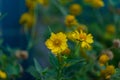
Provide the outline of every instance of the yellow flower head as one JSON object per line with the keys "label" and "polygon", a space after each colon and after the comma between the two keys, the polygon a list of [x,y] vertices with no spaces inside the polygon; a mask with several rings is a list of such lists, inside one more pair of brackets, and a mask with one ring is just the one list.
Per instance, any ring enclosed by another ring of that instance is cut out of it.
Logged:
{"label": "yellow flower head", "polygon": [[91,49],[89,48],[91,48],[90,44],[93,43],[93,36],[90,34],[86,34],[85,32],[81,31],[80,30],[79,38],[80,36],[80,41],[82,41],[81,46],[83,48]]}
{"label": "yellow flower head", "polygon": [[33,15],[29,13],[24,13],[21,17],[19,23],[26,26],[27,27],[32,27],[34,25],[35,21],[35,19]]}
{"label": "yellow flower head", "polygon": [[90,4],[94,7],[97,8],[104,7],[104,2],[101,0],[92,0],[94,1]]}
{"label": "yellow flower head", "polygon": [[67,33],[68,40],[69,39],[73,41],[75,41],[79,40],[79,32],[77,31],[73,31],[75,32],[71,32]]}
{"label": "yellow flower head", "polygon": [[99,8],[104,7],[104,2],[101,0],[84,0],[84,2],[95,8]]}
{"label": "yellow flower head", "polygon": [[104,65],[105,63],[109,61],[109,56],[108,58],[107,54],[102,54],[104,55],[101,55],[99,59],[99,63]]}
{"label": "yellow flower head", "polygon": [[44,6],[48,6],[49,4],[49,0],[37,0],[38,3]]}
{"label": "yellow flower head", "polygon": [[4,72],[0,70],[0,78],[2,79],[6,79],[7,78],[7,74]]}
{"label": "yellow flower head", "polygon": [[91,49],[91,48],[90,44],[93,43],[93,36],[91,34],[87,34],[81,30],[80,32],[76,31],[69,33],[67,34],[69,35],[67,35],[69,39],[74,41],[81,42],[81,47],[84,48]]}
{"label": "yellow flower head", "polygon": [[78,24],[76,18],[75,20],[75,16],[71,15],[67,15],[65,19],[65,22],[66,26],[70,27],[73,26],[74,26]]}
{"label": "yellow flower head", "polygon": [[52,53],[56,54],[55,55],[59,54],[65,50],[68,46],[67,43],[67,39],[65,34],[61,32],[60,32],[56,34],[52,33],[51,36],[45,43],[48,48],[49,49],[53,52]]}
{"label": "yellow flower head", "polygon": [[26,6],[31,10],[33,10],[35,8],[36,4],[36,0],[26,0]]}
{"label": "yellow flower head", "polygon": [[70,12],[71,14],[76,16],[80,14],[81,14],[82,11],[82,7],[78,4],[72,4],[70,7]]}
{"label": "yellow flower head", "polygon": [[117,31],[116,30],[114,25],[108,25],[106,28],[107,33],[112,34],[113,34]]}
{"label": "yellow flower head", "polygon": [[110,79],[111,75],[113,75],[115,72],[115,67],[112,65],[108,65],[110,66],[107,66],[105,70],[101,70],[101,76],[102,76],[106,79]]}

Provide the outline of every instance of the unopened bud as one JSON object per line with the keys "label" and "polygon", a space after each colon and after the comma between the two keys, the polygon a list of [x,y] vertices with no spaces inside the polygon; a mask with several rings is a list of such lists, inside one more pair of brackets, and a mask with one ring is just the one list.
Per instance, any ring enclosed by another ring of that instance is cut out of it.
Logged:
{"label": "unopened bud", "polygon": [[113,42],[113,46],[116,48],[120,48],[120,39],[114,39]]}
{"label": "unopened bud", "polygon": [[27,51],[17,50],[15,54],[18,59],[27,59],[28,57],[28,52]]}

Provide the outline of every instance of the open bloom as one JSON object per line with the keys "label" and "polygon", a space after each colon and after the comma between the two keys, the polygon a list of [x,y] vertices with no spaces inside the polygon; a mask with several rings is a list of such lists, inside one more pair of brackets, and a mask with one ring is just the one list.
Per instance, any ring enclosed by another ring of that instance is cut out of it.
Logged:
{"label": "open bloom", "polygon": [[61,53],[62,52],[68,47],[67,43],[67,39],[65,34],[61,32],[60,32],[56,34],[54,33],[52,33],[51,36],[45,43],[48,49],[50,49],[52,52],[53,53],[56,55]]}
{"label": "open bloom", "polygon": [[82,48],[86,48],[90,49],[91,47],[89,44],[93,43],[93,36],[90,34],[87,35],[85,32],[81,31],[80,30],[79,38],[80,36],[80,41],[82,41],[81,46]]}
{"label": "open bloom", "polygon": [[84,48],[90,49],[91,48],[90,44],[93,43],[93,36],[91,34],[87,34],[81,30],[80,32],[76,31],[72,32],[68,34],[68,38],[74,41],[81,42],[81,47]]}

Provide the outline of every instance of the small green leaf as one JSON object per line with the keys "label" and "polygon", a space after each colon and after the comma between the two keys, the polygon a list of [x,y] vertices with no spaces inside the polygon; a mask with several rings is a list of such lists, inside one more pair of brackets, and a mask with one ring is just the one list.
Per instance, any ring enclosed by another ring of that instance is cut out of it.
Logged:
{"label": "small green leaf", "polygon": [[34,59],[34,63],[35,67],[39,74],[40,73],[41,75],[42,71],[42,68],[35,58]]}
{"label": "small green leaf", "polygon": [[58,59],[52,54],[50,54],[49,57],[51,65],[57,69],[58,69],[59,65]]}

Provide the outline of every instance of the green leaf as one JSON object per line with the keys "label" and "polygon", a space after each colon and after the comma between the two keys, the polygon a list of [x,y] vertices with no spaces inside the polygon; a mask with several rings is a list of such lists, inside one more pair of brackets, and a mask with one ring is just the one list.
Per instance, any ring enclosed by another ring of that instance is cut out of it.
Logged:
{"label": "green leaf", "polygon": [[34,59],[34,64],[36,69],[38,73],[42,74],[42,68],[40,64],[39,64],[35,58]]}
{"label": "green leaf", "polygon": [[58,69],[59,65],[58,59],[52,54],[50,54],[49,57],[51,65],[57,69]]}
{"label": "green leaf", "polygon": [[28,72],[34,77],[38,79],[40,79],[40,75],[36,69],[34,69],[36,68],[32,66],[28,68],[27,71]]}

